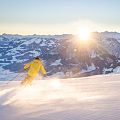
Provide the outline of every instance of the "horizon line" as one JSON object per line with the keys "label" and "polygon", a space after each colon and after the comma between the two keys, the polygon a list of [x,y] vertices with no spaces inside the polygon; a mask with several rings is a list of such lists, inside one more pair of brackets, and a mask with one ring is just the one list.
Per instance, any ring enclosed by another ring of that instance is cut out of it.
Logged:
{"label": "horizon line", "polygon": [[[78,34],[70,33],[66,33],[56,34],[58,33],[54,34],[36,34],[37,33],[30,34],[32,33],[28,34],[23,34],[19,33],[21,34],[17,33],[0,33],[0,35],[19,35],[23,36],[36,35],[36,36],[39,35],[38,36],[42,35],[49,36],[62,35],[76,35]],[[106,33],[104,32],[108,33],[106,32],[111,33],[120,33],[120,31],[104,31],[100,32],[98,31],[94,31],[89,33]]]}

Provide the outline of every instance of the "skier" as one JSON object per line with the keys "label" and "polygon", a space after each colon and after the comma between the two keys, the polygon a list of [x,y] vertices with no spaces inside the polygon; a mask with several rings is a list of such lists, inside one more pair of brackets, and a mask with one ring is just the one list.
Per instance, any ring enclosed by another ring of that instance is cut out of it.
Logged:
{"label": "skier", "polygon": [[42,64],[42,63],[39,57],[36,57],[34,60],[28,63],[24,66],[24,70],[29,69],[28,72],[27,76],[25,78],[21,83],[23,85],[28,85],[29,84],[30,86],[33,80],[37,75],[39,72],[40,70],[42,72],[43,76],[46,76],[46,71],[43,65]]}

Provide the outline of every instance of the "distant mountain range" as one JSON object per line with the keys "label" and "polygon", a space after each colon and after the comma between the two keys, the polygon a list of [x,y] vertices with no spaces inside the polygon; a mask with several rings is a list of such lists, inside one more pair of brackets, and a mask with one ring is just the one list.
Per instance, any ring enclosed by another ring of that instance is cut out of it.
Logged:
{"label": "distant mountain range", "polygon": [[49,75],[58,75],[66,77],[76,77],[93,75],[98,74],[105,74],[112,73],[116,72],[119,68],[120,64],[119,60],[120,58],[120,33],[114,32],[106,32],[100,33],[94,32],[96,33],[92,33],[92,36],[90,41],[85,43],[84,42],[80,42],[78,37],[76,36],[67,34],[61,35],[26,35],[28,36],[16,35],[4,34],[0,35],[0,72],[3,72],[4,70],[8,70],[12,72],[18,72],[19,70],[23,68],[24,64],[31,60],[33,60],[35,56],[40,56],[42,59],[48,74]]}

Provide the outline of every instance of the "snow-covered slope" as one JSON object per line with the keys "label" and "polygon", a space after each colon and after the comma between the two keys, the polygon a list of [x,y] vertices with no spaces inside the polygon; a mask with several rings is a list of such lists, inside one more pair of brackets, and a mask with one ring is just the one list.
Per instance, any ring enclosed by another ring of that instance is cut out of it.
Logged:
{"label": "snow-covered slope", "polygon": [[97,76],[82,78],[60,79],[55,78],[51,78],[47,80],[38,80],[34,81],[32,86],[24,87],[20,86],[20,82],[18,81],[13,81],[8,84],[4,84],[7,82],[1,81],[0,84],[0,120],[120,120],[120,75],[103,75],[101,76]]}

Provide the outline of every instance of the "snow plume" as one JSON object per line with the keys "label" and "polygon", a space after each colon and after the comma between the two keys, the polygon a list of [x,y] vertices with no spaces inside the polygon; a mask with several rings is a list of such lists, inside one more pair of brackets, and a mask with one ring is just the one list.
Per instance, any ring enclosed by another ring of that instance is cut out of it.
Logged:
{"label": "snow plume", "polygon": [[[77,101],[77,102],[79,101],[92,100],[99,99],[103,97],[102,95],[96,95],[98,94],[97,92],[91,93],[89,91],[89,94],[85,92],[83,92],[83,90],[79,88],[79,82],[77,86],[74,86],[73,81],[76,80],[77,83],[77,79],[74,79],[64,81],[64,79],[59,79],[54,77],[50,79],[42,80],[38,81],[38,79],[34,80],[32,86],[18,86],[18,82],[12,82],[12,84],[9,89],[2,90],[2,92],[0,94],[2,96],[7,93],[13,93],[8,95],[10,96],[2,103],[2,105],[6,105],[13,104],[13,105],[17,104],[25,106],[26,102],[27,102],[27,105],[32,104],[37,104],[35,105],[44,104],[48,104],[53,102],[54,101],[65,99],[64,102],[67,103],[71,103]],[[17,84],[17,86],[14,85]],[[79,89],[79,93],[78,91]],[[15,87],[12,87],[13,86]]]}

